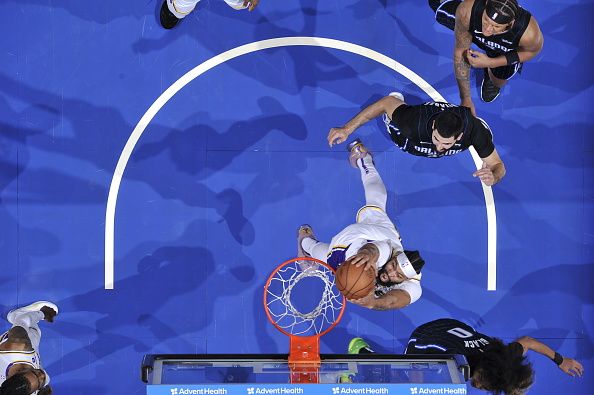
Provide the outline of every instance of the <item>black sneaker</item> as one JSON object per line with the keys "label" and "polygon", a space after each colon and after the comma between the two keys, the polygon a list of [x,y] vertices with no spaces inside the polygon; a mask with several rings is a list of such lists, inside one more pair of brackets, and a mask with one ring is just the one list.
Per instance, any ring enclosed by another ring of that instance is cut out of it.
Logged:
{"label": "black sneaker", "polygon": [[180,19],[175,16],[169,9],[167,4],[167,0],[164,0],[160,12],[160,22],[163,28],[167,29],[171,29],[177,25],[180,20]]}
{"label": "black sneaker", "polygon": [[484,74],[483,79],[481,85],[481,99],[485,102],[491,102],[495,100],[499,96],[500,92],[500,88],[493,83],[489,77],[488,68],[483,69]]}

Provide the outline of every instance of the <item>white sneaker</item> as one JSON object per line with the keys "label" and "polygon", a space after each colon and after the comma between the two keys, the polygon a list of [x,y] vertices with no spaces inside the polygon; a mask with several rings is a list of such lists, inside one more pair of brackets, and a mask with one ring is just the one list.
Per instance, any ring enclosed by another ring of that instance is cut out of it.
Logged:
{"label": "white sneaker", "polygon": [[[304,238],[311,238],[317,241],[314,234],[311,226],[307,224],[302,224],[298,229],[298,235],[297,239],[298,245],[298,257],[311,257],[311,255],[304,250],[301,244]],[[303,271],[315,269],[319,266],[315,261],[307,260],[301,260],[297,262],[301,269]]]}
{"label": "white sneaker", "polygon": [[398,92],[392,92],[388,95],[394,97],[404,102],[404,97],[402,93]]}
{"label": "white sneaker", "polygon": [[56,316],[59,312],[59,310],[56,304],[48,301],[38,301],[22,307],[10,311],[7,315],[7,320],[13,325],[13,318],[16,313],[21,312],[27,312],[40,311],[44,307],[50,308],[56,312]]}

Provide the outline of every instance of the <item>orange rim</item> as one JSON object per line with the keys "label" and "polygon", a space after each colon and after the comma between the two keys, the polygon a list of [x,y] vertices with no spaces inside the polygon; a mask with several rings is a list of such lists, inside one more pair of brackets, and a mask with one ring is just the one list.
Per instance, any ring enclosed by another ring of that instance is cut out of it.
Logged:
{"label": "orange rim", "polygon": [[301,336],[292,334],[286,331],[276,323],[271,315],[267,302],[267,290],[272,280],[275,276],[277,272],[286,266],[294,262],[307,260],[308,261],[312,261],[322,265],[334,274],[335,274],[335,270],[326,263],[318,259],[311,257],[298,257],[285,261],[273,270],[273,271],[269,276],[264,286],[263,298],[263,302],[266,314],[269,320],[279,331],[288,336],[293,338],[306,337],[319,337],[327,333],[335,327],[341,320],[346,307],[346,298],[341,293],[342,299],[342,306],[339,314],[336,320],[327,328],[323,331],[313,336]]}

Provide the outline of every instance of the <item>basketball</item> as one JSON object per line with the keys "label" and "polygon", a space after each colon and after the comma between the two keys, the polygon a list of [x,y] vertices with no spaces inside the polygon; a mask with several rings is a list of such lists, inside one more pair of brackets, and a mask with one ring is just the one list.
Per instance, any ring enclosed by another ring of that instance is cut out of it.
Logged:
{"label": "basketball", "polygon": [[357,267],[356,265],[348,263],[343,263],[336,271],[336,285],[340,292],[348,299],[359,299],[368,295],[375,287],[375,282],[376,282],[374,270],[364,270],[365,266],[364,265]]}

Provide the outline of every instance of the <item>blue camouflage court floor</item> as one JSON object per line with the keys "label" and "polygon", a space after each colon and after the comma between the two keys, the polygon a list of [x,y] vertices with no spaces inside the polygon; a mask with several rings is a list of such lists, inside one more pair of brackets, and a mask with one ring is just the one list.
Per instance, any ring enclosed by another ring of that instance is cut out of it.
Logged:
{"label": "blue camouflage court floor", "polygon": [[[340,126],[363,107],[392,91],[402,91],[408,103],[419,104],[431,99],[423,88],[432,87],[449,102],[459,103],[452,65],[453,33],[435,22],[429,6],[422,0],[262,0],[254,12],[235,11],[219,0],[205,0],[174,29],[168,32],[158,25],[159,1],[4,0],[0,5],[0,254],[0,313],[41,298],[55,301],[62,309],[54,324],[43,325],[41,355],[56,394],[142,394],[146,389],[139,379],[140,360],[145,353],[286,353],[289,341],[267,321],[261,302],[264,281],[275,266],[296,255],[296,229],[308,222],[321,240],[327,240],[351,222],[364,199],[358,172],[349,166],[344,145],[330,148],[325,140],[330,127]],[[469,152],[442,159],[418,158],[401,152],[387,137],[381,120],[369,122],[356,133],[370,148],[389,192],[387,211],[400,230],[405,248],[421,250],[427,263],[423,272],[423,296],[416,304],[399,311],[372,311],[350,304],[340,325],[322,339],[322,353],[344,353],[351,337],[364,336],[381,352],[402,352],[409,334],[421,323],[448,316],[471,323],[480,331],[509,341],[529,335],[584,363],[585,377],[573,380],[542,356],[531,356],[536,372],[533,394],[591,394],[593,389],[594,169],[592,41],[593,1],[522,1],[538,20],[545,37],[545,47],[491,104],[481,103],[473,78],[472,90],[478,113],[492,128],[497,148],[508,170],[505,179],[492,188],[497,224],[487,221],[484,190],[471,174],[476,168]],[[198,65],[241,45],[278,38],[278,47],[246,51],[166,90]],[[496,290],[487,291],[489,247],[496,250]],[[331,39],[362,49],[356,53],[330,46],[331,41],[308,39],[295,46],[295,37]],[[401,64],[400,74],[364,52],[371,50]],[[105,290],[105,266],[111,255],[114,263],[114,290]],[[115,170],[126,151],[129,156],[119,175]],[[496,240],[488,239],[488,226],[496,225]],[[108,213],[109,189],[118,193]],[[406,69],[419,76],[409,80]],[[112,181],[122,178],[114,191]]]}

